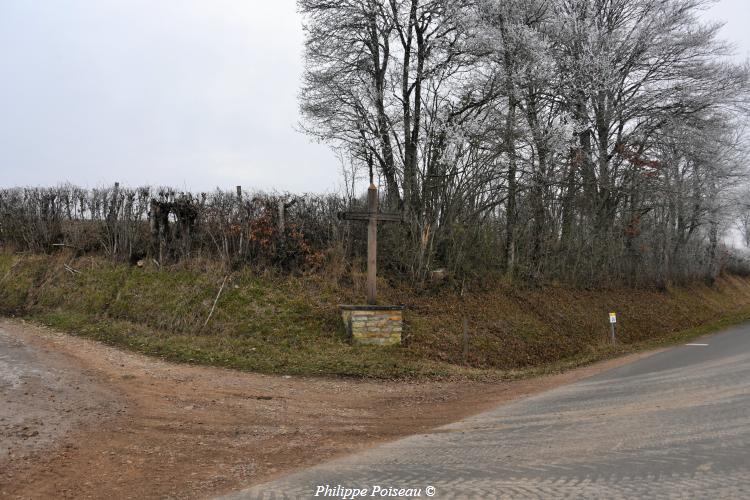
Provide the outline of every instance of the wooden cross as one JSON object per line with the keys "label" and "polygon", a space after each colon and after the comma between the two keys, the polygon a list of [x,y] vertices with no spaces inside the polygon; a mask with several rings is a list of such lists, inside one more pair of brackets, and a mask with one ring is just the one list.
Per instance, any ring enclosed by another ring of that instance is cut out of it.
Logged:
{"label": "wooden cross", "polygon": [[378,213],[378,192],[377,188],[374,184],[371,175],[371,181],[368,191],[368,212],[340,212],[338,215],[341,220],[368,221],[368,239],[367,262],[367,303],[371,305],[376,305],[376,280],[377,258],[377,225],[378,221],[387,222],[402,222],[402,215],[395,213]]}

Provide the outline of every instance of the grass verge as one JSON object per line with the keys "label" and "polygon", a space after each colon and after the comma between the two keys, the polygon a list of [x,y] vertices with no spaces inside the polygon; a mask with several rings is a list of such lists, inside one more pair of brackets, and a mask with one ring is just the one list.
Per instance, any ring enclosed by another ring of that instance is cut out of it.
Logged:
{"label": "grass verge", "polygon": [[[750,280],[728,276],[712,288],[702,284],[666,290],[635,290],[631,289],[585,290],[551,286],[539,289],[525,289],[501,284],[489,290],[471,292],[462,298],[449,289],[437,289],[428,293],[382,283],[385,301],[407,305],[405,345],[387,348],[352,346],[347,342],[336,304],[353,302],[363,293],[361,275],[341,282],[321,275],[298,277],[258,274],[249,269],[227,274],[218,266],[207,261],[168,269],[131,267],[92,257],[73,259],[68,255],[13,255],[0,253],[0,313],[25,317],[60,330],[173,361],[211,365],[267,373],[388,378],[465,378],[491,380],[519,378],[561,371],[624,354],[679,343],[728,326],[750,320]],[[618,345],[607,345],[607,312],[618,311]],[[470,326],[469,356],[464,361],[462,318],[468,318]],[[226,286],[208,324],[204,326],[216,294],[227,276]]]}

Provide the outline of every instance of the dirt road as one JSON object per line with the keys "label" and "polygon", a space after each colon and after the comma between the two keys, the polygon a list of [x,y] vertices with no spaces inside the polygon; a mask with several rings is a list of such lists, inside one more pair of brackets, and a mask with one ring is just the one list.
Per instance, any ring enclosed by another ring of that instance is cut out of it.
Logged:
{"label": "dirt road", "polygon": [[393,382],[266,376],[212,368],[167,363],[14,320],[0,319],[0,498],[202,498],[240,489],[339,455],[356,452],[377,444],[446,424],[506,402],[576,380],[633,360],[635,355],[554,376],[531,380],[489,384],[476,382]]}

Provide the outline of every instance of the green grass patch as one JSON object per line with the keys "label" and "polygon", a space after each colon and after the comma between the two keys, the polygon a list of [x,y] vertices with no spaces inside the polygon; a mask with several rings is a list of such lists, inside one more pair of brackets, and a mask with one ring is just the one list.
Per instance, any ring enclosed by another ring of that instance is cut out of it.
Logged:
{"label": "green grass patch", "polygon": [[[621,289],[591,291],[560,287],[524,289],[505,284],[461,297],[448,289],[422,293],[381,283],[384,301],[407,304],[405,342],[400,346],[384,348],[349,345],[336,304],[353,302],[363,291],[356,285],[341,285],[335,279],[319,275],[298,277],[258,274],[248,268],[227,274],[219,266],[207,264],[161,269],[154,266],[134,267],[89,257],[74,259],[69,255],[0,255],[0,313],[24,316],[67,332],[172,361],[203,364],[264,373],[389,378],[438,378],[507,379],[557,372],[626,353],[682,342],[736,323],[750,320],[750,280],[727,276],[715,287],[699,285],[662,291]],[[618,345],[608,345],[607,312],[618,311]],[[470,321],[469,356],[464,364],[462,318]],[[205,323],[224,277],[228,278],[210,321]],[[78,271],[70,273],[64,264]]]}

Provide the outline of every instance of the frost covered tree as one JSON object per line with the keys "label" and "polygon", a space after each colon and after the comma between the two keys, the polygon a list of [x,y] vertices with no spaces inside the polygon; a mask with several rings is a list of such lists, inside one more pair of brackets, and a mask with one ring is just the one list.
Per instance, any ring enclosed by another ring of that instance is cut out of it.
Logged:
{"label": "frost covered tree", "polygon": [[721,228],[728,216],[720,202],[745,172],[741,134],[737,133],[747,94],[747,67],[730,62],[731,51],[717,36],[719,25],[701,22],[701,11],[712,3],[706,0],[365,0],[334,2],[299,0],[306,28],[306,69],[301,101],[307,131],[342,151],[363,168],[373,165],[386,186],[386,203],[401,206],[410,220],[406,253],[407,267],[418,277],[437,266],[478,274],[490,268],[512,277],[558,277],[582,282],[664,280],[715,274]]}

